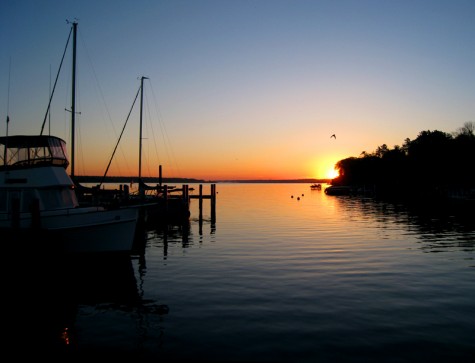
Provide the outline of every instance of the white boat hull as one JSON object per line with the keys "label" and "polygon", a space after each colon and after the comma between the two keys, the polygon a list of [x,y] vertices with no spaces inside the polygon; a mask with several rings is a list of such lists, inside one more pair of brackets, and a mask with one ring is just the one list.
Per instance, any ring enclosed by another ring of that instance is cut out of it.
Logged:
{"label": "white boat hull", "polygon": [[[98,208],[79,208],[67,210],[50,212],[43,212],[35,222],[30,214],[22,213],[17,227],[11,227],[11,221],[3,215],[0,221],[0,228],[13,236],[27,235],[29,239],[35,238],[35,232],[48,238],[47,242],[55,245],[58,251],[70,253],[82,252],[87,253],[112,252],[130,252],[133,247],[138,215],[138,210],[133,208],[112,210],[102,210]],[[45,246],[49,250],[52,246]]]}
{"label": "white boat hull", "polygon": [[53,236],[58,238],[62,248],[66,252],[76,253],[79,252],[96,253],[105,252],[130,252],[133,248],[137,218],[137,211],[133,209],[124,209],[91,213],[91,219],[87,214],[79,216],[74,215],[66,216],[61,216],[61,220],[60,225],[66,226],[59,228],[46,228]]}

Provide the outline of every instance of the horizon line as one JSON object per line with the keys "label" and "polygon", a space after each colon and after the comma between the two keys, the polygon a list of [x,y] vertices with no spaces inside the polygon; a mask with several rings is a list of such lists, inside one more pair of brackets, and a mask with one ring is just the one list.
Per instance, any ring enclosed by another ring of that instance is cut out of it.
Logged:
{"label": "horizon line", "polygon": [[[290,182],[313,183],[328,183],[333,179],[327,178],[307,178],[267,179],[204,179],[184,177],[162,177],[162,181],[180,181],[203,182],[209,183],[212,182],[253,182],[258,183],[269,182]],[[104,180],[118,179],[122,180],[126,179],[132,181],[133,183],[134,179],[139,179],[135,176],[107,176],[105,177],[101,176],[87,175],[77,176],[76,174],[75,178],[79,180],[80,179],[84,182],[85,179],[89,179],[93,181],[105,179]],[[160,177],[142,177],[143,180],[153,180],[159,181]]]}

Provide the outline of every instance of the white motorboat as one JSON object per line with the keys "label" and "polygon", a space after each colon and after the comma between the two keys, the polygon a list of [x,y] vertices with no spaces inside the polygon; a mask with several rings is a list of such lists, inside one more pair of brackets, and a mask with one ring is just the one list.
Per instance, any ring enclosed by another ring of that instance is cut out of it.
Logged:
{"label": "white motorboat", "polygon": [[58,249],[68,252],[125,252],[132,251],[139,210],[133,208],[121,209],[106,209],[102,207],[80,207],[76,195],[73,182],[66,170],[69,164],[65,141],[55,136],[33,135],[0,136],[0,160],[4,161],[0,167],[0,229],[4,235],[16,236],[26,234],[33,238],[37,234],[46,232],[52,243],[57,244]]}
{"label": "white motorboat", "polygon": [[[6,136],[0,138],[0,230],[5,239],[11,240],[21,236],[26,236],[30,246],[34,244],[35,250],[43,248],[48,251],[73,252],[132,252],[134,245],[134,241],[138,218],[138,208],[109,209],[99,206],[80,207],[75,190],[74,177],[75,81],[75,64],[77,23],[73,21],[71,30],[73,37],[73,75],[71,105],[71,166],[69,161],[65,141],[58,137],[43,135],[44,121],[39,135],[8,135],[8,114]],[[66,173],[69,165],[71,174]],[[34,241],[40,241],[40,247]]]}

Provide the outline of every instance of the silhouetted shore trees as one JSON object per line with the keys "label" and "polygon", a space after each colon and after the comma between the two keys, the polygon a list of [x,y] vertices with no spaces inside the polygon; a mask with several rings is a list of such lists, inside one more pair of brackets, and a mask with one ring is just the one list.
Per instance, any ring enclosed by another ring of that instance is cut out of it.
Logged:
{"label": "silhouetted shore trees", "polygon": [[406,138],[402,146],[395,145],[392,149],[385,144],[378,146],[373,153],[362,152],[359,157],[348,157],[337,162],[335,167],[339,172],[339,177],[332,180],[332,185],[347,185],[356,187],[362,190],[369,190],[386,195],[433,196],[466,197],[474,194],[475,185],[475,122],[468,122],[451,134],[437,130],[420,132],[416,139],[412,140]]}

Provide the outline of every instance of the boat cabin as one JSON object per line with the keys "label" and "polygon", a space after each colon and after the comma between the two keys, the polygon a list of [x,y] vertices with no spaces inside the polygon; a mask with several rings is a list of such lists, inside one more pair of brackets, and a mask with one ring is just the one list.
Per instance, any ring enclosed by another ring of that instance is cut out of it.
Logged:
{"label": "boat cabin", "polygon": [[62,139],[52,136],[35,136],[17,135],[19,136],[0,137],[0,213],[11,213],[15,210],[21,213],[30,213],[32,206],[41,211],[49,211],[77,207],[78,203],[72,180],[66,172],[69,163],[67,155],[66,144]]}
{"label": "boat cabin", "polygon": [[2,161],[0,168],[6,168],[31,167],[37,165],[54,165],[61,166],[65,168],[69,165],[65,141],[57,137],[51,136],[36,135],[32,136],[28,135],[14,135],[16,136],[0,137],[0,160]]}

